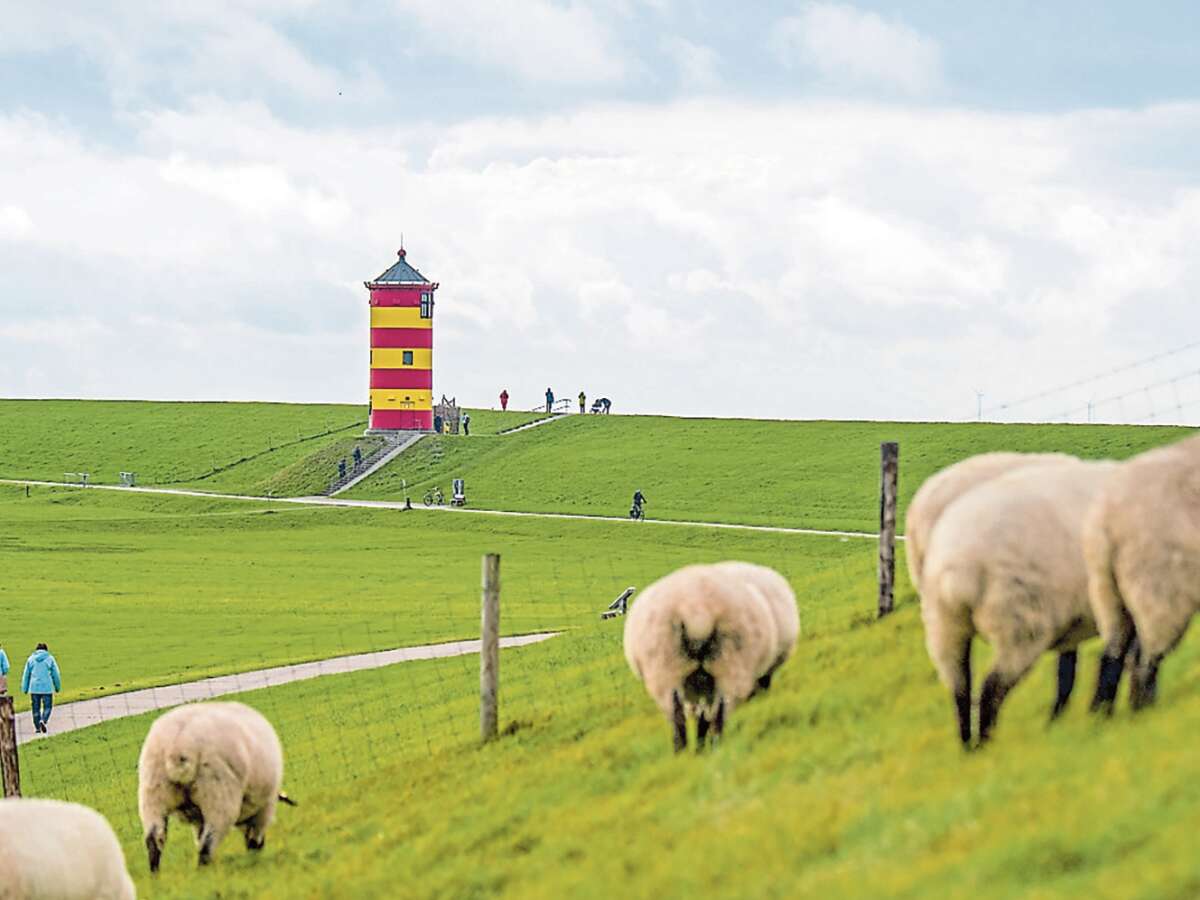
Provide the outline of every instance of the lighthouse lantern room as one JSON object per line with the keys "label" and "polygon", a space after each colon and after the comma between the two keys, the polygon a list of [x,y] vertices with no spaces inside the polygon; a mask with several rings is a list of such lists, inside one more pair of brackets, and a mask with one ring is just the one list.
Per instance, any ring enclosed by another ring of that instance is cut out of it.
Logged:
{"label": "lighthouse lantern room", "polygon": [[370,400],[369,431],[432,431],[432,328],[435,291],[439,285],[430,281],[406,261],[406,251],[400,248],[397,261],[376,279],[363,283],[369,292],[370,316]]}

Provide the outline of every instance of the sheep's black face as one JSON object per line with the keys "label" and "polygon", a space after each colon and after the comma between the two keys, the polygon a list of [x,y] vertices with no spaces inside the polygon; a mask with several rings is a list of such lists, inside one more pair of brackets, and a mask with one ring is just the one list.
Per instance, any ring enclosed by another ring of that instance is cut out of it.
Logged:
{"label": "sheep's black face", "polygon": [[687,676],[683,683],[685,698],[689,703],[703,703],[710,706],[715,696],[715,678],[701,666]]}

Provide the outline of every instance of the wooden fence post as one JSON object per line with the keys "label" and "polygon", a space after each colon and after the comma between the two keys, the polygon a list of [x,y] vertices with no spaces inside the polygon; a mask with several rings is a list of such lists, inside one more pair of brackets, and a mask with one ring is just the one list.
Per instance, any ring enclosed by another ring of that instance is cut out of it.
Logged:
{"label": "wooden fence post", "polygon": [[497,737],[498,725],[499,630],[500,606],[500,555],[488,554],[483,557],[482,572],[481,652],[480,659],[480,718],[481,740],[487,741]]}
{"label": "wooden fence post", "polygon": [[882,618],[894,609],[895,547],[899,446],[897,442],[883,442],[881,446],[881,480],[879,558],[878,572],[879,576],[878,614]]}
{"label": "wooden fence post", "polygon": [[6,798],[13,797],[20,797],[20,781],[14,710],[14,702],[12,696],[2,695],[0,699],[0,781],[2,781],[2,796]]}

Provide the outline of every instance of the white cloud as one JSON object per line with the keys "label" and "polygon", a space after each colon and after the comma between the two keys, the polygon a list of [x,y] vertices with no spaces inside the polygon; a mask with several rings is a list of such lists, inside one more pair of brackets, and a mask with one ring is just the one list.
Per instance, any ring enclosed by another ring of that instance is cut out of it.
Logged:
{"label": "white cloud", "polygon": [[[429,130],[430,154],[412,154],[409,129],[304,129],[283,124],[260,106],[208,100],[185,109],[153,111],[134,118],[134,149],[121,152],[95,145],[66,125],[35,116],[0,116],[0,231],[21,241],[0,240],[0,392],[324,400],[365,398],[366,304],[362,283],[388,266],[403,231],[412,263],[438,282],[438,389],[488,404],[503,381],[519,406],[533,406],[548,383],[571,396],[581,387],[611,396],[621,409],[801,416],[943,416],[973,413],[974,386],[1010,396],[1170,345],[1200,326],[1200,266],[1191,247],[1200,223],[1200,172],[1177,166],[1153,169],[1154,146],[1200,136],[1200,107],[1053,115],[992,114],[847,103],[605,105],[557,116],[478,119]],[[86,345],[48,371],[39,339],[51,323],[90,322]]]}
{"label": "white cloud", "polygon": [[686,87],[701,90],[710,90],[720,85],[721,81],[719,73],[720,58],[712,48],[692,42],[679,36],[671,36],[663,39],[661,43],[662,49],[675,64],[680,82]]}
{"label": "white cloud", "polygon": [[619,81],[629,72],[630,63],[617,47],[613,35],[590,7],[576,0],[565,5],[547,0],[510,0],[504,4],[486,0],[395,0],[396,8],[407,18],[413,19],[430,35],[430,54],[444,54],[472,63],[507,71],[527,81],[578,84],[592,84]]}
{"label": "white cloud", "polygon": [[23,238],[31,234],[33,230],[33,223],[28,213],[22,208],[12,205],[0,206],[0,239],[16,239]]}
{"label": "white cloud", "polygon": [[806,4],[799,15],[781,19],[774,25],[770,40],[772,48],[785,66],[810,68],[833,85],[862,85],[914,94],[922,94],[938,88],[943,82],[940,48],[934,40],[902,23],[888,21],[876,14],[838,3],[815,2]]}
{"label": "white cloud", "polygon": [[[54,5],[18,4],[6,12],[5,28],[0,31],[0,51],[41,52],[66,49],[98,65],[116,99],[127,104],[148,93],[156,94],[169,86],[184,95],[213,92],[255,97],[278,94],[310,100],[337,98],[342,91],[341,103],[367,104],[377,102],[386,94],[378,75],[362,61],[344,71],[321,63],[286,33],[285,25],[310,13],[320,0],[241,0],[198,3],[148,3],[126,0],[97,4],[81,0],[65,0]],[[336,5],[323,15],[336,15]]]}

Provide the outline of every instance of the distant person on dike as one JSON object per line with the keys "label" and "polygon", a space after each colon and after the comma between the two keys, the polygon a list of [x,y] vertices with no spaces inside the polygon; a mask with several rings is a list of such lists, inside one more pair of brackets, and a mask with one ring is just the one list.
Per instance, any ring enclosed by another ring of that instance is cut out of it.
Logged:
{"label": "distant person on dike", "polygon": [[347,471],[347,464],[345,458],[341,458],[338,465],[339,478],[345,478]]}
{"label": "distant person on dike", "polygon": [[578,396],[579,412],[580,414],[584,414],[586,410],[586,396],[585,392],[581,390]]}
{"label": "distant person on dike", "polygon": [[470,415],[468,413],[464,413],[462,417],[462,425],[464,436],[469,436]]}
{"label": "distant person on dike", "polygon": [[600,406],[603,414],[609,414],[611,407],[611,402],[608,398],[602,397],[597,400],[597,402]]}
{"label": "distant person on dike", "polygon": [[49,652],[46,643],[39,643],[25,665],[21,686],[22,692],[30,695],[35,730],[40,733],[47,733],[47,723],[52,711],[54,692],[61,691],[61,678],[59,668],[55,659]]}
{"label": "distant person on dike", "polygon": [[10,667],[9,659],[1,646],[0,649],[0,695],[7,694],[7,677]]}
{"label": "distant person on dike", "polygon": [[506,411],[509,397],[509,395],[506,389],[502,389],[499,398],[502,411]]}
{"label": "distant person on dike", "polygon": [[360,467],[362,463],[362,454],[361,449],[357,446],[354,447],[353,454],[354,466],[356,469]]}
{"label": "distant person on dike", "polygon": [[552,389],[548,387],[545,392],[546,406],[546,411],[548,414],[552,412],[552,408],[554,401],[554,395]]}

